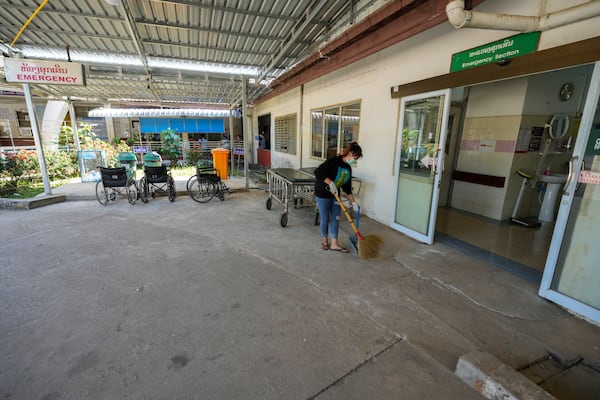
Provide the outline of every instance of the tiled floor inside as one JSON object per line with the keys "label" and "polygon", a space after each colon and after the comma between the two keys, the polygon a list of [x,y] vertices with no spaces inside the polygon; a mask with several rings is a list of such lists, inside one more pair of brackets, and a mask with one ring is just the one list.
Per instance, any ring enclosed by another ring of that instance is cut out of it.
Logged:
{"label": "tiled floor inside", "polygon": [[436,225],[436,231],[496,255],[501,256],[523,265],[533,268],[539,272],[543,271],[550,244],[554,223],[545,223],[536,228],[529,228],[522,225],[507,222],[500,223],[446,207],[439,207]]}

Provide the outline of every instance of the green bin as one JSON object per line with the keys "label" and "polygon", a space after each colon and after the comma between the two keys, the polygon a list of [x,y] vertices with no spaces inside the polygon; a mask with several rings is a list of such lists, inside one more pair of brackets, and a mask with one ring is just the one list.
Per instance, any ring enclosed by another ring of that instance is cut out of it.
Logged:
{"label": "green bin", "polygon": [[137,160],[135,154],[131,152],[119,152],[117,159],[121,166],[125,167],[127,172],[127,176],[130,178],[135,177],[136,171],[136,166]]}
{"label": "green bin", "polygon": [[143,156],[143,162],[144,166],[157,167],[162,165],[162,157],[156,152],[150,152]]}

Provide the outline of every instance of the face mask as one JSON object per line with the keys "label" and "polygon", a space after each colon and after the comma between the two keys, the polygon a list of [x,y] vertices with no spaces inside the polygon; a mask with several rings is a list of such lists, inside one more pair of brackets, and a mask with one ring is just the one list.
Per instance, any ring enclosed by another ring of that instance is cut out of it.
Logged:
{"label": "face mask", "polygon": [[347,163],[351,166],[353,167],[356,166],[356,160],[354,159],[350,159]]}

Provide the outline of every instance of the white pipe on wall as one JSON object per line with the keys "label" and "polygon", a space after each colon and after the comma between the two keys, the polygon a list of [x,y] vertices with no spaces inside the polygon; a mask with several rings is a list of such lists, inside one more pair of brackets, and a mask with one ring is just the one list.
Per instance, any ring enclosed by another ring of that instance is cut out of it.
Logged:
{"label": "white pipe on wall", "polygon": [[524,16],[508,14],[489,13],[466,10],[464,8],[464,0],[453,0],[448,3],[446,7],[446,13],[449,21],[455,28],[472,28],[506,30],[523,32],[544,31],[575,22],[595,17],[600,16],[600,0],[594,0],[556,12],[546,14],[542,16]]}

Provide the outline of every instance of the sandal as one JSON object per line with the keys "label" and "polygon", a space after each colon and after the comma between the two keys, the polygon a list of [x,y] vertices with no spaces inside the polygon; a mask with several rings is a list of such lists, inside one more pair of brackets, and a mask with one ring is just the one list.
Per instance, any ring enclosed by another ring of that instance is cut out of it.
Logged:
{"label": "sandal", "polygon": [[338,251],[342,253],[349,253],[349,250],[343,247],[339,248],[331,248],[328,250],[334,251]]}
{"label": "sandal", "polygon": [[321,249],[323,250],[327,250],[329,249],[329,245],[326,243],[321,243]]}

